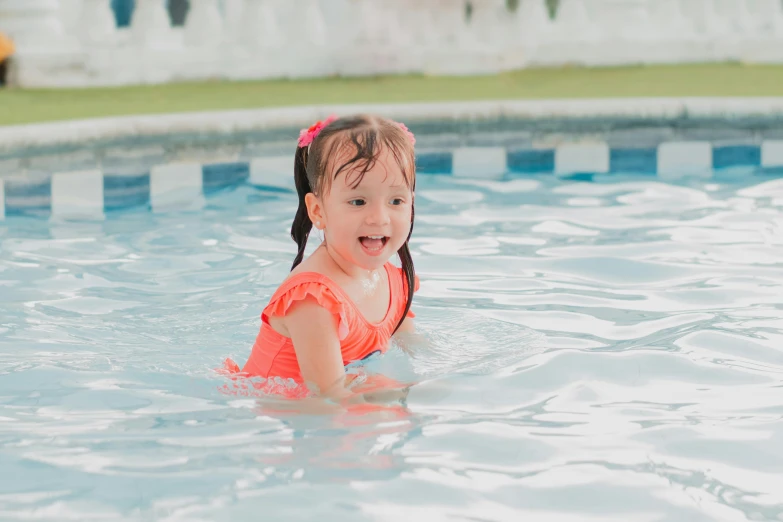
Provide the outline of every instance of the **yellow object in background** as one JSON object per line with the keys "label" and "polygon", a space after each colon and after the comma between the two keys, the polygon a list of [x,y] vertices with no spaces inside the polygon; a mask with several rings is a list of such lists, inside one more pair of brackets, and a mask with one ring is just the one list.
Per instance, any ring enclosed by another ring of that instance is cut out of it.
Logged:
{"label": "yellow object in background", "polygon": [[0,33],[0,62],[11,56],[15,50],[14,44],[12,40],[1,32]]}

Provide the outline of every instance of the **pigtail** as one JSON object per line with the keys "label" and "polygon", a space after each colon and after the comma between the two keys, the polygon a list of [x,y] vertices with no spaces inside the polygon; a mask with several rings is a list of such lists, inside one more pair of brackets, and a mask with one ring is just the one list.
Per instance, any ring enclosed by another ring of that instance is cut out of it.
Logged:
{"label": "pigtail", "polygon": [[312,192],[306,169],[306,159],[307,147],[298,147],[295,156],[294,173],[295,183],[299,199],[298,208],[291,229],[291,236],[298,246],[298,252],[294,260],[291,270],[297,267],[303,260],[308,238],[313,225],[310,219],[305,202],[305,198],[308,193]]}
{"label": "pigtail", "polygon": [[405,276],[405,281],[407,289],[407,299],[405,308],[401,318],[394,331],[393,334],[401,327],[407,316],[412,306],[415,283],[415,270],[413,261],[409,246],[409,241],[412,235],[415,215],[415,209],[412,205],[411,228],[408,237],[403,245],[397,252],[401,262],[401,267]]}

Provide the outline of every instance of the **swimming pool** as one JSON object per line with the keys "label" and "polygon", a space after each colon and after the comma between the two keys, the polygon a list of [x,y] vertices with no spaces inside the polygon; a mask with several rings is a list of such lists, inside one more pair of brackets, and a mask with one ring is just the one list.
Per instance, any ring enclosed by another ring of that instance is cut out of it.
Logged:
{"label": "swimming pool", "polygon": [[227,355],[244,362],[257,331],[260,309],[289,268],[295,247],[287,236],[296,202],[294,195],[242,185],[210,195],[199,210],[158,213],[136,209],[108,212],[102,220],[62,221],[9,215],[0,231],[0,519],[213,520],[272,518],[276,520],[452,520],[646,520],[780,520],[783,515],[783,266],[783,180],[754,169],[666,181],[642,171],[592,177],[590,182],[533,173],[486,180],[434,175],[419,177],[413,252],[422,286],[414,305],[429,342],[411,359],[394,350],[373,365],[416,378],[405,405],[370,415],[297,415],[271,411],[255,398],[223,393],[224,380],[212,371]]}

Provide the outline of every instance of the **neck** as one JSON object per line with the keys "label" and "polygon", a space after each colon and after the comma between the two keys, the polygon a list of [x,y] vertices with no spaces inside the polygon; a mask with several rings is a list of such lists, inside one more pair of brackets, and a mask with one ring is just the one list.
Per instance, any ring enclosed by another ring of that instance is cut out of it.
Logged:
{"label": "neck", "polygon": [[380,270],[372,270],[363,268],[345,259],[331,248],[328,243],[324,242],[321,246],[325,249],[330,260],[338,269],[353,279],[362,280],[372,279]]}

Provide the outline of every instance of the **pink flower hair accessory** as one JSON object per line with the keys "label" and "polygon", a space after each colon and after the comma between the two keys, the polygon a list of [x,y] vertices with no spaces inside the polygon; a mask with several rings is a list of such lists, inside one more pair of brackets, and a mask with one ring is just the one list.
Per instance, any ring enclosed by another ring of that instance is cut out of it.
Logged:
{"label": "pink flower hair accessory", "polygon": [[337,116],[332,115],[322,121],[318,121],[306,129],[301,129],[298,143],[299,147],[305,147],[309,146],[325,127],[338,119]]}
{"label": "pink flower hair accessory", "polygon": [[409,130],[405,124],[398,122],[394,122],[404,131],[408,137],[412,145],[415,145],[416,141],[415,135]]}

